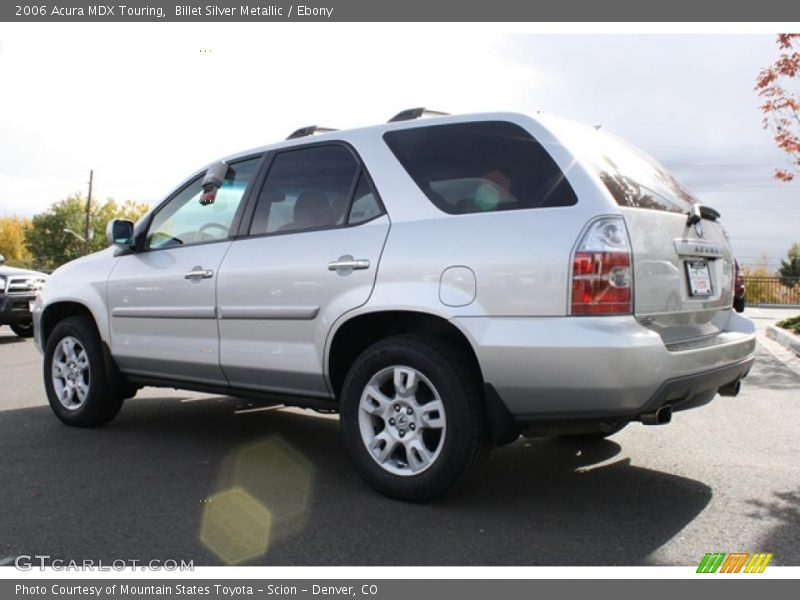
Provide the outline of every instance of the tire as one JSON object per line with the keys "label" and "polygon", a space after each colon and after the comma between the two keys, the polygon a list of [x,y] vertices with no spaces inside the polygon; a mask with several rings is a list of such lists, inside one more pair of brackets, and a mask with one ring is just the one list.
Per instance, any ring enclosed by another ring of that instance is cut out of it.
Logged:
{"label": "tire", "polygon": [[628,422],[603,422],[597,424],[597,430],[576,434],[570,434],[559,436],[563,438],[578,441],[599,441],[617,433],[623,429],[628,425]]}
{"label": "tire", "polygon": [[76,316],[64,319],[57,324],[47,341],[44,356],[44,383],[50,406],[58,418],[67,425],[82,427],[90,427],[102,425],[113,419],[121,408],[124,398],[124,387],[112,374],[115,370],[107,368],[102,346],[93,321],[89,317]]}
{"label": "tire", "polygon": [[22,338],[29,338],[33,337],[34,333],[33,327],[33,323],[31,319],[25,319],[27,320],[18,321],[10,324],[10,327],[14,333],[18,336]]}
{"label": "tire", "polygon": [[427,501],[458,487],[478,468],[487,455],[490,447],[481,382],[473,362],[457,347],[432,338],[404,335],[388,338],[371,346],[356,359],[343,384],[340,403],[341,427],[345,445],[361,477],[376,490],[390,497],[413,502]]}

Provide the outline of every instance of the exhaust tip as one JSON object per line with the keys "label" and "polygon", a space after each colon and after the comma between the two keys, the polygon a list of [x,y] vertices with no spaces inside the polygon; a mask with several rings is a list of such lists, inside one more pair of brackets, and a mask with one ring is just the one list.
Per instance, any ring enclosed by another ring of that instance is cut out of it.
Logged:
{"label": "exhaust tip", "polygon": [[741,386],[741,381],[740,379],[723,386],[718,389],[718,394],[721,396],[735,397],[739,394]]}
{"label": "exhaust tip", "polygon": [[653,412],[641,415],[640,420],[645,425],[663,425],[671,422],[672,412],[672,407],[669,405],[665,405]]}

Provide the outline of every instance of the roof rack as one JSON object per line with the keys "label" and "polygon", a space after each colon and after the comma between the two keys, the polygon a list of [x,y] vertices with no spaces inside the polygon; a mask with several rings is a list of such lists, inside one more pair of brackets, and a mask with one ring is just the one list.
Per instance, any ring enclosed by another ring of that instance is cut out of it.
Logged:
{"label": "roof rack", "polygon": [[445,116],[450,114],[445,112],[427,109],[423,107],[418,107],[404,110],[392,117],[388,122],[394,122],[412,120],[420,118],[424,116]]}
{"label": "roof rack", "polygon": [[296,130],[292,133],[285,139],[289,140],[304,137],[312,135],[316,133],[324,133],[336,131],[338,130],[334,128],[322,127],[313,125],[311,126],[303,127]]}

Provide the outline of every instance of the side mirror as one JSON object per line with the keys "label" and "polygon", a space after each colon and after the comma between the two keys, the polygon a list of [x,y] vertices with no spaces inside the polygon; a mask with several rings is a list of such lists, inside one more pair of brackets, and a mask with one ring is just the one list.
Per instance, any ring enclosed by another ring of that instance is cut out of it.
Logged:
{"label": "side mirror", "polygon": [[200,198],[200,204],[203,205],[213,204],[216,198],[217,191],[221,188],[229,170],[228,166],[224,161],[219,161],[210,165],[207,170],[201,184],[203,189],[203,193]]}
{"label": "side mirror", "polygon": [[5,263],[5,259],[3,255],[1,253],[0,256],[0,266],[4,265]]}
{"label": "side mirror", "polygon": [[108,223],[106,231],[106,236],[110,244],[120,247],[128,249],[132,248],[135,244],[134,229],[134,224],[131,220],[115,219]]}

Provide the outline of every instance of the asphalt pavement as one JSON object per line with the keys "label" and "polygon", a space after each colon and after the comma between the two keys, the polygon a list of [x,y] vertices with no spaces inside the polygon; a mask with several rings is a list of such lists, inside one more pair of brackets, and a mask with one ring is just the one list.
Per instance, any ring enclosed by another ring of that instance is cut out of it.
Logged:
{"label": "asphalt pavement", "polygon": [[65,559],[193,560],[195,565],[244,564],[291,565],[697,565],[706,552],[772,552],[774,565],[800,565],[800,361],[763,335],[763,328],[783,314],[769,309],[747,309],[760,328],[757,363],[736,398],[718,398],[708,406],[674,415],[670,426],[633,425],[600,443],[578,443],[555,439],[521,440],[492,452],[483,471],[458,493],[428,504],[411,505],[381,497],[361,481],[345,455],[336,418],[303,410],[263,408],[238,399],[150,388],[126,403],[117,419],[101,429],[79,429],[63,426],[49,411],[42,384],[41,359],[30,340],[17,339],[5,326],[0,334],[0,565],[20,554],[44,554]]}

